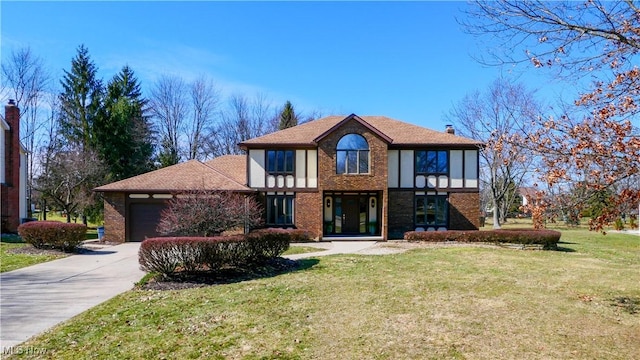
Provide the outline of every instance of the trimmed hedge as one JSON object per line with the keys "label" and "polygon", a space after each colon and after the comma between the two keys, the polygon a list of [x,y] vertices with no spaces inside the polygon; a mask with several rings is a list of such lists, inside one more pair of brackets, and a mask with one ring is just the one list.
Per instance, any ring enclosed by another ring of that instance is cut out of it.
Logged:
{"label": "trimmed hedge", "polygon": [[18,232],[24,241],[39,249],[52,248],[58,249],[69,252],[74,251],[86,238],[86,226],[83,224],[69,223],[65,223],[54,221],[35,221],[22,224],[18,227]]}
{"label": "trimmed hedge", "polygon": [[499,230],[477,231],[456,231],[452,230],[446,231],[424,231],[420,232],[412,231],[404,233],[404,239],[408,241],[443,242],[449,241],[466,242],[510,243],[515,244],[529,245],[533,244],[542,245],[544,249],[556,249],[562,233],[553,230],[517,229],[501,229]]}
{"label": "trimmed hedge", "polygon": [[142,270],[149,272],[155,272],[167,275],[180,271],[191,272],[216,270],[224,267],[243,266],[257,264],[279,256],[288,249],[291,238],[299,235],[291,230],[275,229],[262,229],[243,235],[208,237],[179,237],[151,238],[143,241],[139,251],[139,260]]}

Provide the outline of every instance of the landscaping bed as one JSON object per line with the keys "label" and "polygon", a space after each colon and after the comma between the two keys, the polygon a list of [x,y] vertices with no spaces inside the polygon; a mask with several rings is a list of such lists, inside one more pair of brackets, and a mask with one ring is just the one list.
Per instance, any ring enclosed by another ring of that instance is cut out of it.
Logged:
{"label": "landscaping bed", "polygon": [[525,249],[556,249],[561,237],[561,233],[559,231],[543,229],[542,230],[528,229],[506,229],[475,231],[458,231],[454,230],[444,231],[412,231],[404,233],[404,239],[411,242],[444,242],[453,241],[457,242],[507,244],[511,247],[515,247]]}

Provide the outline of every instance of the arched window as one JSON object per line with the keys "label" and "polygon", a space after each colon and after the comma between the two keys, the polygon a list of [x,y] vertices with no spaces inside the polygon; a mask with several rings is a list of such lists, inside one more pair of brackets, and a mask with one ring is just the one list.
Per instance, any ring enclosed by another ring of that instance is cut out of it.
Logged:
{"label": "arched window", "polygon": [[336,149],[336,174],[364,174],[369,173],[369,147],[365,138],[358,134],[348,134],[339,139]]}

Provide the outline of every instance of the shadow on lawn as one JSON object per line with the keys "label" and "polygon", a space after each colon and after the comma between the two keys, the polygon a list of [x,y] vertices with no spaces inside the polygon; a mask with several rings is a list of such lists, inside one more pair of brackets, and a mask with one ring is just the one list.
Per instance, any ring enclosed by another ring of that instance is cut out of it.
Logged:
{"label": "shadow on lawn", "polygon": [[158,275],[154,276],[148,281],[139,284],[138,287],[145,290],[176,290],[209,286],[235,283],[257,279],[273,277],[283,274],[310,269],[314,266],[319,263],[319,259],[308,259],[292,260],[279,257],[258,265],[242,267],[234,267],[226,268],[215,271],[180,272],[167,276]]}
{"label": "shadow on lawn", "polygon": [[555,251],[566,252],[575,252],[577,251],[573,249],[568,247],[560,246],[561,244],[564,245],[572,245],[577,243],[566,242],[560,241],[557,243],[558,245],[555,250]]}

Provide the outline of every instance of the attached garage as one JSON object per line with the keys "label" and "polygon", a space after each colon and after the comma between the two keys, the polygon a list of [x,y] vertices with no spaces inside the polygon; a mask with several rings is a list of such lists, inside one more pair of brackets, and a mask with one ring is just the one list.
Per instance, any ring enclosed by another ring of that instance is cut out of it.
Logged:
{"label": "attached garage", "polygon": [[127,212],[129,216],[128,222],[128,241],[142,241],[146,238],[151,237],[155,237],[159,235],[156,230],[156,228],[160,220],[162,210],[166,207],[166,200],[135,201],[132,199],[130,200]]}
{"label": "attached garage", "polygon": [[197,190],[218,190],[247,193],[255,192],[246,186],[246,160],[245,156],[230,155],[218,158],[206,163],[194,160],[160,169],[99,187],[93,190],[104,193],[104,214],[105,240],[114,242],[142,241],[146,238],[158,236],[156,228],[160,220],[161,213],[170,198],[181,192]]}

